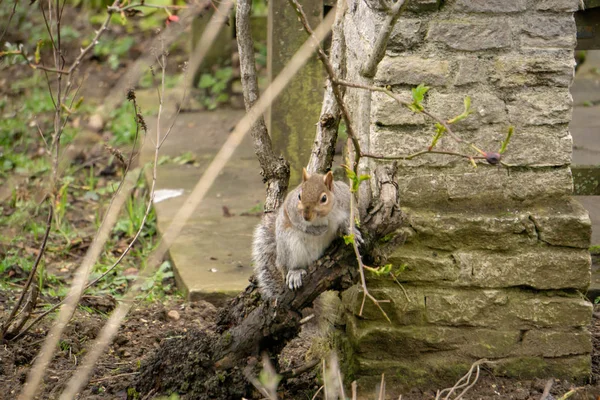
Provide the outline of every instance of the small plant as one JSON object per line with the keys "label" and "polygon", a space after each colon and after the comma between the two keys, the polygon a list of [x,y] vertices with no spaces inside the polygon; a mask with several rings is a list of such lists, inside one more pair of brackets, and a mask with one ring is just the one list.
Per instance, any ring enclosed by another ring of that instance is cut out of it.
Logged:
{"label": "small plant", "polygon": [[94,55],[102,60],[106,59],[110,67],[114,70],[118,69],[121,64],[121,58],[128,53],[135,42],[134,37],[126,36],[112,40],[108,39],[101,41],[94,47]]}
{"label": "small plant", "polygon": [[203,96],[201,100],[203,105],[210,110],[217,108],[221,104],[226,103],[229,99],[228,87],[232,77],[232,67],[225,67],[216,70],[213,74],[205,73],[201,75],[198,85],[199,88],[204,90]]}

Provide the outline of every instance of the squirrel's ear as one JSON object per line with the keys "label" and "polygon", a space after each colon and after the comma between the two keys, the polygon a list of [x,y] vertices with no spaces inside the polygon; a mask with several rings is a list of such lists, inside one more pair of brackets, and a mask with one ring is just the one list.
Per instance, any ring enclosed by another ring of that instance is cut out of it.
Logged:
{"label": "squirrel's ear", "polygon": [[324,177],[324,182],[326,186],[330,191],[332,190],[333,180],[333,175],[331,171],[329,171]]}
{"label": "squirrel's ear", "polygon": [[303,168],[302,178],[303,182],[307,181],[310,177],[310,176],[307,171],[306,168]]}

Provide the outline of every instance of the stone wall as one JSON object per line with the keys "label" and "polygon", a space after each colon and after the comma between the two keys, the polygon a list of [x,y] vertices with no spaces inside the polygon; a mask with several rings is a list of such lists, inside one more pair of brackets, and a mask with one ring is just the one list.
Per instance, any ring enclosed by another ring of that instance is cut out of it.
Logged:
{"label": "stone wall", "polygon": [[[590,323],[592,306],[583,295],[590,281],[590,257],[588,251],[591,227],[587,212],[571,198],[572,180],[570,168],[572,141],[568,128],[573,104],[568,90],[573,77],[576,31],[573,13],[578,7],[579,0],[413,0],[395,27],[373,83],[392,86],[393,91],[410,99],[410,88],[423,82],[431,88],[423,105],[436,114],[449,118],[462,113],[464,95],[471,95],[474,113],[455,127],[458,134],[486,151],[497,151],[511,124],[516,130],[504,159],[512,168],[491,167],[482,160],[476,169],[463,159],[447,156],[431,155],[400,163],[398,182],[402,207],[408,217],[408,241],[391,255],[390,263],[406,268],[398,277],[405,291],[390,279],[371,279],[369,284],[375,297],[392,301],[381,305],[393,321],[390,325],[368,300],[362,317],[358,316],[362,295],[358,288],[345,293],[348,367],[365,384],[379,381],[381,372],[385,372],[388,386],[433,386],[451,383],[480,357],[498,361],[493,368],[498,374],[518,377],[553,376],[583,380],[591,373],[591,340],[587,327]],[[398,155],[425,149],[434,135],[434,126],[426,117],[403,108],[382,94],[371,94],[369,133],[361,137],[363,148],[373,154]],[[348,49],[348,80],[360,80],[359,69],[384,18],[375,1],[349,0],[345,30]],[[445,137],[437,148],[469,152]],[[348,90],[347,99],[357,107],[359,90]],[[379,189],[373,179],[371,194],[377,198]],[[369,160],[364,167],[374,170],[379,164]]]}

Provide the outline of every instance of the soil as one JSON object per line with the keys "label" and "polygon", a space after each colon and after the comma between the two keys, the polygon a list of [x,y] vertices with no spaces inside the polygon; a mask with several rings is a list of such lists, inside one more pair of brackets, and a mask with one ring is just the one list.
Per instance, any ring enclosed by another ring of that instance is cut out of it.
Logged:
{"label": "soil", "polygon": [[[206,337],[213,335],[210,329],[218,309],[208,302],[186,303],[179,299],[163,304],[140,303],[134,308],[107,352],[103,355],[79,398],[88,400],[105,399],[124,400],[138,398],[152,399],[160,397],[149,390],[138,391],[134,389],[138,375],[144,371],[155,350],[170,347],[170,353],[176,354],[179,340],[197,340],[197,349],[209,357],[210,349],[202,347],[207,343]],[[86,347],[98,334],[106,319],[106,301],[98,301],[98,307],[103,311],[96,310],[96,302],[90,300],[87,305],[96,312],[79,311],[63,336],[60,346],[46,374],[43,388],[38,399],[56,399],[64,386],[85,355]],[[14,400],[21,389],[28,370],[40,348],[45,335],[52,321],[47,319],[43,324],[22,340],[5,344],[0,351],[0,400]],[[520,380],[495,377],[483,369],[477,384],[463,397],[467,400],[489,399],[540,400],[548,379]],[[594,318],[591,328],[594,347],[590,384],[582,387],[563,380],[552,380],[552,388],[548,400],[557,400],[573,389],[578,389],[569,399],[600,399],[600,319]],[[320,373],[318,366],[307,372],[287,381],[278,390],[281,399],[311,399],[319,386],[317,377]],[[314,333],[314,326],[309,329],[287,346],[279,360],[282,369],[296,368],[303,365]],[[186,373],[185,362],[203,363],[201,359],[191,361],[172,358],[160,361],[166,365],[162,379],[181,380],[181,375]],[[402,397],[409,400],[430,400],[435,398],[435,392],[415,389]],[[372,388],[359,388],[359,394],[374,393]],[[228,382],[232,392],[236,384],[240,387],[240,383]],[[210,392],[203,398],[210,399]]]}

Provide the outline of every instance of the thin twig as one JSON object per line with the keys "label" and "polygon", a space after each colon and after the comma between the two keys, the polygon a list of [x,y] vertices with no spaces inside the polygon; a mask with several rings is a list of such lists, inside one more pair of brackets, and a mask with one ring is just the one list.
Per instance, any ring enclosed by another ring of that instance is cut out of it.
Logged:
{"label": "thin twig", "polygon": [[20,0],[15,0],[13,6],[12,10],[10,14],[6,25],[1,35],[0,36],[0,43],[2,43],[2,39],[3,39],[5,35],[16,12],[16,9],[18,4]]}
{"label": "thin twig", "polygon": [[53,207],[50,203],[45,232],[35,261],[31,269],[27,280],[16,303],[8,317],[2,326],[2,330],[0,333],[0,338],[3,338],[13,320],[23,301],[36,274],[37,269],[45,251],[46,246],[52,224],[53,211]]}
{"label": "thin twig", "polygon": [[332,90],[345,122],[348,136],[351,140],[354,147],[355,155],[354,163],[357,169],[362,154],[359,140],[355,133],[348,109],[343,99],[343,95],[335,73],[333,67],[325,53],[319,42],[315,37],[302,6],[298,2],[297,0],[288,0],[295,10],[306,32],[307,32],[317,48],[317,54],[323,65],[327,73],[332,84]]}
{"label": "thin twig", "polygon": [[26,400],[33,399],[49,362],[51,359],[61,335],[74,312],[77,304],[90,271],[102,250],[117,219],[120,211],[126,200],[128,193],[133,189],[135,181],[131,178],[136,175],[132,174],[127,175],[128,183],[118,192],[117,192],[100,228],[95,237],[81,265],[77,271],[67,300],[61,309],[56,321],[52,327],[37,358],[28,375],[28,378],[19,397],[20,400]]}
{"label": "thin twig", "polygon": [[[261,174],[266,184],[266,199],[264,207],[264,212],[271,212],[277,209],[282,202],[287,191],[290,171],[288,162],[283,157],[279,157],[273,149],[272,142],[265,123],[263,115],[260,115],[252,127],[250,133],[252,137],[256,155],[262,170]],[[250,23],[250,15],[252,7],[252,0],[238,0],[236,10],[236,28],[242,87],[246,112],[249,112],[259,99],[259,92],[254,51],[254,43]]]}
{"label": "thin twig", "polygon": [[548,397],[550,393],[550,391],[554,382],[553,379],[549,379],[546,383],[544,390],[541,397],[540,396],[540,400],[546,400]]}
{"label": "thin twig", "polygon": [[375,43],[372,49],[372,53],[361,69],[361,75],[366,78],[373,78],[376,74],[378,65],[384,56],[388,41],[396,22],[408,3],[406,0],[397,0],[393,6],[388,5],[387,15],[376,37]]}
{"label": "thin twig", "polygon": [[[180,233],[186,222],[202,200],[251,127],[257,120],[258,115],[262,114],[310,57],[315,52],[311,42],[307,41],[300,48],[267,89],[264,96],[259,99],[251,111],[245,115],[227,139],[198,182],[183,206],[179,209],[154,252],[149,257],[146,268],[137,277],[121,302],[114,311],[97,338],[79,369],[75,372],[61,396],[61,400],[71,399],[85,385],[96,362],[105,349],[112,340],[123,320],[132,306],[134,298],[140,289],[144,280],[149,277],[160,263],[173,241]],[[314,32],[322,41],[330,30],[333,20],[333,16],[328,16]],[[219,8],[224,14],[228,13],[233,3],[227,2],[222,2]],[[199,43],[206,43],[205,54],[211,43],[201,39]],[[223,24],[222,17],[215,27],[220,28]]]}
{"label": "thin twig", "polygon": [[131,372],[127,373],[124,373],[105,377],[93,380],[90,380],[90,384],[93,384],[101,382],[108,380],[111,380],[116,378],[120,378],[128,376],[138,375],[140,373],[138,372]]}

